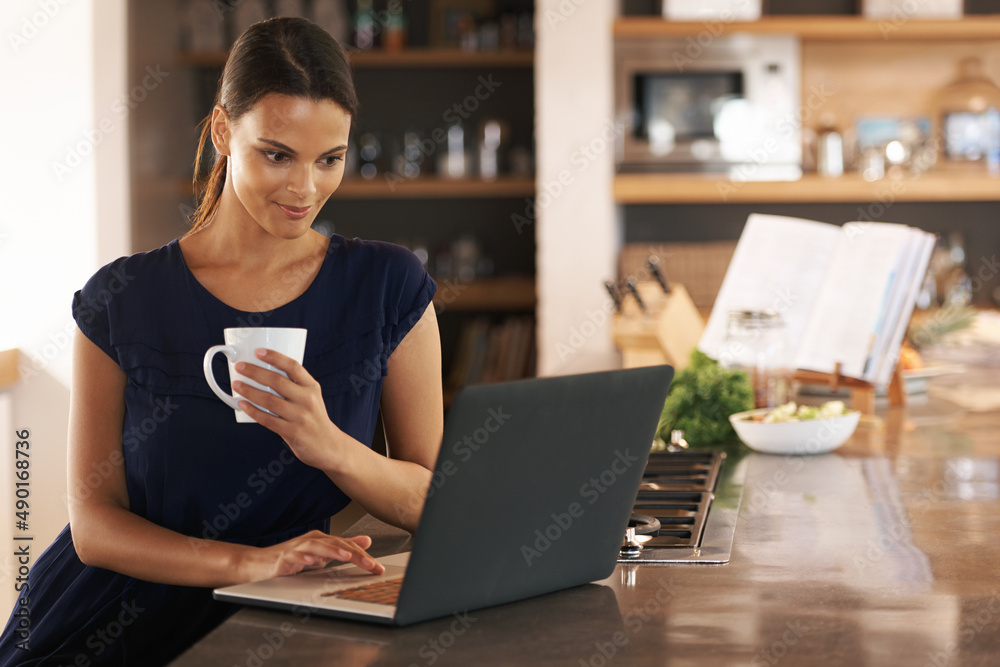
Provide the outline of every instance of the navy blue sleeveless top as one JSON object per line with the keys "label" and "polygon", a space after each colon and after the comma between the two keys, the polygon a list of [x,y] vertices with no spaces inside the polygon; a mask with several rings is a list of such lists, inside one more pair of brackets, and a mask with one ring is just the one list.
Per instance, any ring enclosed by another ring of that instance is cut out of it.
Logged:
{"label": "navy blue sleeveless top", "polygon": [[[267,312],[242,312],[218,300],[190,273],[176,239],[158,249],[117,259],[99,270],[73,298],[72,313],[83,333],[114,360],[127,374],[122,449],[131,511],[159,525],[188,536],[266,547],[314,529],[326,529],[329,519],[351,500],[321,471],[301,463],[277,434],[257,424],[236,423],[234,411],[213,394],[202,373],[202,359],[209,346],[224,343],[223,328],[242,326],[302,327],[308,330],[303,366],[320,383],[330,419],[344,432],[370,446],[375,430],[382,383],[390,355],[430,304],[437,287],[413,253],[399,245],[333,236],[316,278],[300,296]],[[0,665],[75,664],[81,654],[92,664],[163,665],[238,609],[212,600],[210,589],[155,584],[80,563],[67,526],[36,562],[0,640]],[[215,355],[214,370],[221,387],[230,386],[225,356]],[[26,617],[27,651],[21,641]],[[192,562],[198,558],[196,542],[192,542]]]}

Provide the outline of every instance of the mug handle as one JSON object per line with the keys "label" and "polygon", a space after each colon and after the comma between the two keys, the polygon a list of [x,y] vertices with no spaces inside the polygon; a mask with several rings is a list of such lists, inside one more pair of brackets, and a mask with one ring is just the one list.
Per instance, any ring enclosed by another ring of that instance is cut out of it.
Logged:
{"label": "mug handle", "polygon": [[225,403],[237,411],[242,411],[238,404],[239,400],[224,391],[218,384],[214,376],[212,369],[212,360],[215,355],[220,352],[224,354],[230,362],[234,362],[238,353],[234,347],[227,345],[215,345],[208,349],[204,357],[203,364],[203,371],[207,382],[214,393]]}

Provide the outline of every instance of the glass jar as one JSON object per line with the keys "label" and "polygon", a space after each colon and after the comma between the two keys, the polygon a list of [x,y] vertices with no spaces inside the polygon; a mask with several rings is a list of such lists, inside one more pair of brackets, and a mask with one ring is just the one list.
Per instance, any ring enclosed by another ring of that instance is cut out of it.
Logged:
{"label": "glass jar", "polygon": [[945,165],[971,165],[984,164],[992,174],[1000,171],[1000,89],[986,73],[982,60],[977,57],[968,57],[959,62],[957,78],[939,91],[934,100],[937,136],[943,137]]}
{"label": "glass jar", "polygon": [[753,389],[756,408],[772,408],[787,402],[790,398],[792,372],[787,328],[781,315],[775,311],[735,310],[729,312],[727,331],[720,354],[719,362],[725,368],[747,371]]}

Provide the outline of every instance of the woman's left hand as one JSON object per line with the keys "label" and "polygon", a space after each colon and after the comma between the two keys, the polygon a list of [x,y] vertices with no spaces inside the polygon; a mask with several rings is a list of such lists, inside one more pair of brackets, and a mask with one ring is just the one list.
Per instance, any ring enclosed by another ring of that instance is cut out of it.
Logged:
{"label": "woman's left hand", "polygon": [[[298,361],[275,351],[261,348],[256,351],[256,356],[264,362],[288,374],[287,379],[278,373],[250,363],[241,362],[236,365],[236,372],[278,392],[277,396],[239,381],[233,382],[232,389],[246,399],[239,402],[240,408],[258,423],[281,436],[298,459],[313,467],[324,469],[324,464],[337,440],[343,433],[329,418],[319,384]],[[254,405],[250,401],[273,413],[269,414]]]}

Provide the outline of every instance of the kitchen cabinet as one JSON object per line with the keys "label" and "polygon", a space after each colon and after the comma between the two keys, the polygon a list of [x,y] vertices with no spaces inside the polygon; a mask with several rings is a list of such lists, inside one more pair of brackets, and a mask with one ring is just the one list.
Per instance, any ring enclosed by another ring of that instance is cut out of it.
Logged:
{"label": "kitchen cabinet", "polygon": [[[412,16],[409,47],[399,51],[348,49],[361,106],[351,143],[365,132],[377,132],[388,143],[414,127],[427,135],[462,118],[468,152],[481,123],[486,118],[502,118],[509,130],[507,149],[517,147],[521,155],[519,171],[503,170],[494,180],[480,179],[474,172],[459,178],[442,178],[433,166],[444,149],[440,144],[430,151],[418,177],[392,177],[384,162],[375,178],[362,178],[355,168],[317,216],[317,230],[393,242],[427,251],[427,269],[440,285],[436,299],[442,336],[444,372],[447,378],[456,348],[468,326],[483,318],[499,328],[511,317],[530,321],[530,345],[534,347],[535,245],[532,229],[522,230],[511,221],[534,199],[535,183],[530,164],[533,147],[534,116],[533,95],[534,56],[531,49],[468,51],[428,44],[430,2],[406,2],[405,11]],[[150,92],[151,103],[138,105],[132,116],[133,198],[133,251],[149,250],[185,233],[187,216],[194,206],[190,172],[197,140],[195,125],[209,112],[227,54],[226,50],[196,51],[182,49],[183,9],[194,1],[168,0],[162,3],[130,2],[130,72],[137,74],[149,63],[162,63],[169,74],[164,90]],[[473,277],[447,272],[447,255],[459,242],[476,245],[482,259]],[[531,10],[531,0],[499,0],[498,9],[522,12]],[[526,362],[516,376],[533,376],[534,366]],[[476,91],[482,80],[492,82],[486,96]],[[223,10],[218,20],[231,20]]]}
{"label": "kitchen cabinet", "polygon": [[[958,20],[922,20],[906,18],[870,20],[855,16],[770,16],[754,22],[705,21],[700,23],[670,22],[658,17],[630,16],[614,21],[614,37],[688,37],[696,48],[699,40],[712,40],[728,34],[793,34],[801,39],[802,101],[798,121],[805,131],[817,129],[823,118],[832,118],[840,129],[850,127],[858,116],[901,117],[932,116],[934,93],[953,78],[958,61],[967,54],[981,56],[995,81],[1000,73],[1000,16],[976,16]],[[1000,179],[981,171],[945,168],[939,165],[927,172],[869,182],[852,172],[838,178],[825,178],[808,173],[793,181],[756,181],[735,177],[677,174],[617,174],[614,185],[616,201],[623,204],[690,203],[812,203],[886,201],[901,202],[977,202],[1000,201]]]}
{"label": "kitchen cabinet", "polygon": [[[752,174],[660,173],[617,173],[613,180],[613,198],[622,208],[625,245],[707,244],[736,241],[749,213],[788,215],[838,224],[856,219],[909,224],[940,235],[942,239],[961,238],[967,250],[965,269],[971,276],[982,270],[986,277],[972,296],[977,305],[996,305],[997,276],[984,268],[1000,240],[996,219],[1000,211],[1000,179],[980,164],[965,165],[938,160],[936,165],[921,173],[887,169],[886,177],[869,183],[849,165],[842,177],[823,177],[808,169],[794,181],[754,181]],[[747,34],[758,35],[791,34],[800,38],[801,103],[794,119],[802,129],[804,156],[812,153],[812,140],[828,119],[850,144],[857,119],[929,119],[932,137],[938,91],[955,79],[961,59],[976,56],[993,82],[1000,82],[1000,15],[970,13],[997,10],[982,3],[967,2],[967,17],[957,20],[886,19],[868,20],[856,15],[771,15],[754,22],[707,21],[695,23],[670,22],[650,14],[619,16],[609,28],[616,38],[670,37],[695,46],[725,35]],[[813,11],[812,4],[783,0],[783,12]],[[850,12],[853,7],[832,10]]]}

